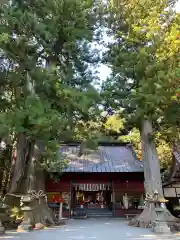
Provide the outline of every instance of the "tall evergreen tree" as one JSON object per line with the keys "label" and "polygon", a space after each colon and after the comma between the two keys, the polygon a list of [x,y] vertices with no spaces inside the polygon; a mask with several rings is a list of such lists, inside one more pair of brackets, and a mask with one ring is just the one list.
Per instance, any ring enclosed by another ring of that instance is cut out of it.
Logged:
{"label": "tall evergreen tree", "polygon": [[[158,191],[159,197],[163,199],[163,195],[159,163],[154,142],[154,135],[153,128],[157,128],[162,117],[166,125],[165,113],[172,102],[172,98],[176,95],[177,88],[176,86],[178,80],[177,71],[179,67],[179,47],[180,45],[178,28],[180,20],[179,14],[169,8],[168,2],[164,1],[133,1],[120,0],[116,1],[112,1],[108,20],[111,25],[111,32],[115,39],[108,45],[109,49],[105,57],[105,61],[112,67],[112,75],[105,83],[103,87],[105,100],[115,107],[123,108],[125,116],[140,129],[142,148],[142,156],[144,163],[145,185],[145,192],[153,195],[155,191]],[[131,224],[149,226],[155,219],[155,209],[153,204],[149,204],[142,214],[131,222]],[[166,210],[165,210],[162,214],[164,221],[175,221]],[[170,116],[177,119],[177,114]],[[178,104],[175,109],[179,108]]]}
{"label": "tall evergreen tree", "polygon": [[[39,175],[39,169],[45,169],[49,171],[61,171],[64,165],[63,157],[57,158],[57,150],[60,141],[62,141],[76,138],[79,126],[77,123],[80,119],[87,121],[93,118],[99,96],[91,83],[95,80],[90,67],[98,61],[98,53],[92,52],[91,43],[96,37],[96,29],[99,25],[98,2],[90,0],[60,0],[20,1],[15,0],[7,2],[8,4],[1,6],[0,45],[1,53],[3,57],[4,69],[1,73],[1,89],[0,96],[5,105],[1,105],[0,120],[0,136],[4,138],[13,134],[16,141],[15,147],[17,154],[16,160],[12,168],[11,182],[9,192],[14,194],[29,194],[33,190],[37,191],[44,190],[44,183],[37,178],[37,170]],[[31,220],[31,225],[39,221],[45,224],[47,216],[52,224],[53,220],[49,213],[43,210],[35,215]]]}

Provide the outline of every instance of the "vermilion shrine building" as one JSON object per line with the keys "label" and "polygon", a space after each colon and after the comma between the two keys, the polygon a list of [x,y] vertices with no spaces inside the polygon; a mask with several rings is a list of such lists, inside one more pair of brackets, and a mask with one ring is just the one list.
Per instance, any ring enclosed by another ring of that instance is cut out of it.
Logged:
{"label": "vermilion shrine building", "polygon": [[[108,143],[100,143],[97,150],[88,150],[81,155],[80,152],[80,143],[73,143],[61,147],[60,151],[65,154],[68,161],[67,169],[65,168],[60,178],[60,181],[56,182],[48,178],[46,186],[48,194],[48,200],[49,206],[58,211],[58,202],[63,201],[63,216],[66,217],[83,210],[88,215],[103,215],[122,217],[139,213],[142,211],[144,190],[144,178],[142,162],[138,160],[131,146],[126,144]],[[124,202],[128,200],[128,209],[126,209]]]}

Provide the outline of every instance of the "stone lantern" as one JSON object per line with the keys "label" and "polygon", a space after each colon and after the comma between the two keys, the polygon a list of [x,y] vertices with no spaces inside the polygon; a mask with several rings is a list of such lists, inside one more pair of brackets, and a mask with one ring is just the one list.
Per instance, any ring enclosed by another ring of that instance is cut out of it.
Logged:
{"label": "stone lantern", "polygon": [[32,225],[32,214],[33,208],[31,206],[32,201],[33,201],[30,195],[26,195],[21,197],[21,210],[22,210],[24,214],[24,218],[22,222],[18,227],[17,231],[21,232],[28,231],[32,230],[33,226]]}
{"label": "stone lantern", "polygon": [[165,219],[166,219],[167,209],[162,207],[162,203],[163,204],[169,201],[161,197],[160,199],[158,191],[154,191],[154,194],[149,197],[146,197],[145,201],[150,202],[148,203],[153,204],[155,211],[155,219],[152,223],[152,228],[154,232],[159,233],[170,233],[170,229]]}

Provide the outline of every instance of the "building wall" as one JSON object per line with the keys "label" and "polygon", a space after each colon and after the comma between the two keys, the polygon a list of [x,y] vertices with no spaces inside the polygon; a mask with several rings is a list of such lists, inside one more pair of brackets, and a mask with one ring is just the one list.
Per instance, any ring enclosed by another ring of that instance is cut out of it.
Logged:
{"label": "building wall", "polygon": [[128,212],[132,213],[137,212],[139,213],[138,209],[130,209],[126,210],[120,209],[116,203],[120,202],[124,193],[127,193],[130,197],[134,196],[139,198],[144,192],[144,184],[143,173],[64,173],[60,178],[59,182],[55,182],[51,179],[47,179],[46,184],[46,191],[51,195],[61,193],[65,193],[69,196],[69,200],[68,200],[70,208],[63,211],[63,216],[69,216],[71,211],[71,207],[72,189],[71,190],[72,183],[94,183],[98,184],[103,183],[112,183],[113,201],[114,205],[113,207],[114,215],[118,217],[123,217]]}

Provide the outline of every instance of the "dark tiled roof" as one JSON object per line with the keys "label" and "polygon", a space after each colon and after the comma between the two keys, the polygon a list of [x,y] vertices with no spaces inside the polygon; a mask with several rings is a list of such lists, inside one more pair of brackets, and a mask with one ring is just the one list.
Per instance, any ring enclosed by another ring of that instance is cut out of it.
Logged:
{"label": "dark tiled roof", "polygon": [[121,172],[143,172],[143,167],[142,162],[136,159],[135,155],[134,155],[132,150],[131,147],[123,146],[99,146],[97,150],[92,150],[87,153],[85,153],[81,156],[79,156],[79,146],[69,146],[65,145],[60,148],[61,152],[66,155],[68,162],[68,167],[63,171],[66,172]]}

